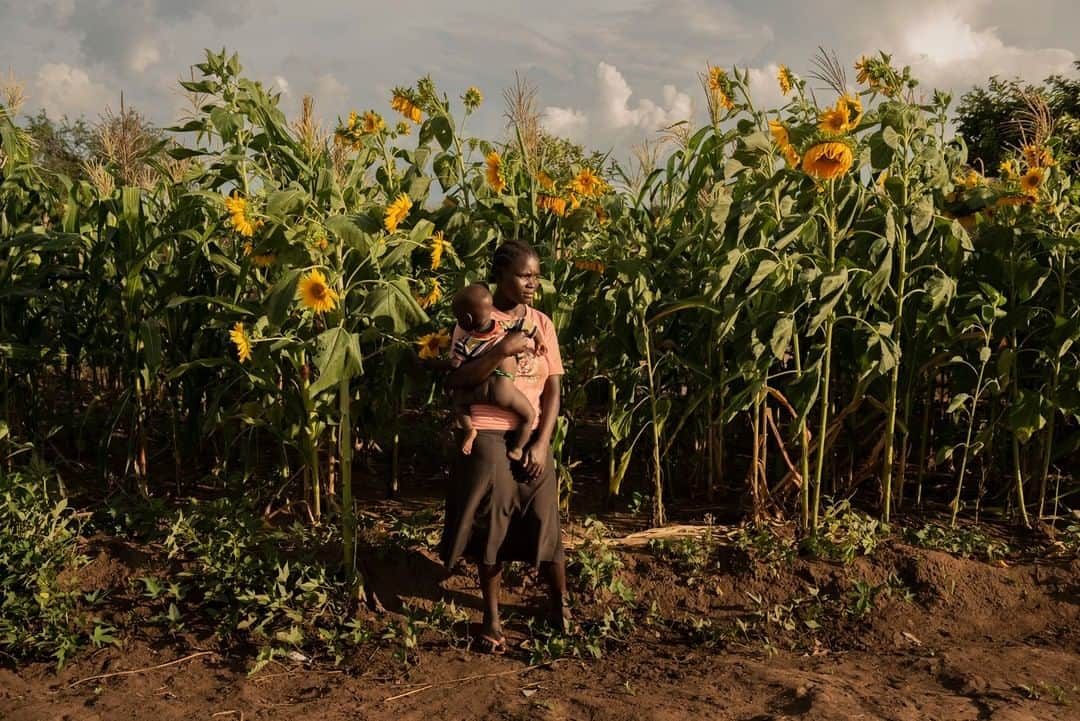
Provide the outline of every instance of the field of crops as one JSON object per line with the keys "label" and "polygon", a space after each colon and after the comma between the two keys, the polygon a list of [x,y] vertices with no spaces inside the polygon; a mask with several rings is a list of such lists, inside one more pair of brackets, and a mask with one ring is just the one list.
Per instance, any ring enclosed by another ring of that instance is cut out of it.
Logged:
{"label": "field of crops", "polygon": [[[726,514],[746,522],[731,543],[754,563],[786,563],[799,552],[845,564],[869,554],[902,515],[907,542],[996,563],[1026,543],[1074,558],[1080,541],[1076,463],[1080,455],[1080,261],[1080,193],[1047,110],[1036,98],[1016,121],[1023,139],[997,168],[974,167],[950,125],[950,97],[927,90],[883,54],[846,66],[823,54],[807,79],[781,67],[782,108],[755,107],[744,71],[705,67],[700,78],[710,122],[669,128],[664,142],[627,163],[567,153],[541,131],[528,87],[509,93],[508,141],[471,137],[467,121],[487,98],[475,87],[452,99],[426,77],[324,128],[310,100],[291,121],[276,97],[224,52],[208,54],[183,84],[191,114],[163,136],[147,136],[124,111],[102,128],[102,155],[75,180],[39,168],[13,92],[0,106],[0,456],[4,510],[0,514],[0,656],[14,662],[51,657],[63,663],[83,647],[119,645],[125,623],[93,611],[110,594],[72,586],[70,568],[87,564],[86,539],[154,550],[128,589],[169,637],[250,643],[256,670],[286,657],[339,661],[382,639],[407,665],[417,660],[421,630],[446,633],[468,616],[457,606],[404,607],[388,626],[359,622],[351,609],[377,606],[378,537],[398,551],[429,545],[432,518],[386,516],[377,495],[408,495],[441,472],[448,419],[437,366],[448,350],[453,292],[486,276],[492,249],[505,238],[524,238],[540,251],[544,278],[538,306],[555,320],[568,369],[555,450],[565,507],[599,502],[651,527]],[[643,622],[644,603],[619,582],[621,562],[591,523],[573,567],[582,594],[615,609],[599,616],[580,647],[550,635],[532,637],[533,661],[601,655]],[[703,543],[653,543],[684,585],[718,571],[710,517]],[[880,577],[841,604],[859,618],[904,584]],[[777,645],[789,623],[761,607],[767,635],[743,627],[739,643]],[[791,622],[811,636],[825,623],[787,596]],[[695,645],[727,639],[697,619],[679,627]],[[1080,586],[1061,579],[1065,597]]]}

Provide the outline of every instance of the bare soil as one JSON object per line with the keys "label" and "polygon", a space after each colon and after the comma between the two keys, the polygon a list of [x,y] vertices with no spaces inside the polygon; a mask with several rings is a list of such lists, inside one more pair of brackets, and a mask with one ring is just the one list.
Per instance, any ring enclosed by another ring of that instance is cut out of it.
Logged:
{"label": "bare soil", "polygon": [[[58,673],[50,663],[0,669],[0,718],[4,721],[82,721],[132,719],[287,719],[291,721],[354,719],[736,719],[750,721],[793,719],[840,721],[848,719],[1041,721],[1080,720],[1080,559],[1028,559],[992,564],[887,541],[870,557],[859,557],[850,565],[798,558],[777,564],[750,563],[738,549],[721,541],[715,553],[719,561],[703,573],[691,573],[636,542],[633,535],[616,544],[625,565],[621,576],[641,601],[635,627],[624,642],[609,645],[601,659],[562,659],[545,666],[531,666],[526,622],[541,596],[530,573],[508,572],[505,602],[510,653],[498,658],[439,641],[424,643],[414,664],[405,667],[386,647],[375,647],[339,666],[276,661],[249,677],[251,656],[194,634],[180,639],[136,634],[117,647],[84,652]],[[474,622],[480,619],[476,577],[467,571],[448,576],[426,549],[400,549],[371,561],[372,587],[392,616],[407,604],[423,608],[443,597],[469,609]],[[79,581],[89,588],[114,589],[140,574],[154,560],[123,544],[101,543]],[[875,589],[870,610],[858,611],[859,590]],[[579,608],[583,621],[601,617],[603,606]],[[814,606],[821,598],[824,612],[814,617]],[[570,527],[570,544],[581,529]]]}

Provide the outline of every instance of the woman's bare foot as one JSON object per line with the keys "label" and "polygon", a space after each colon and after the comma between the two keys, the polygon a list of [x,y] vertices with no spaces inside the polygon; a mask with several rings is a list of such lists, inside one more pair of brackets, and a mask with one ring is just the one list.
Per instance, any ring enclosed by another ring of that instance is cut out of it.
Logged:
{"label": "woman's bare foot", "polygon": [[497,621],[493,622],[485,620],[478,635],[475,639],[479,652],[497,655],[501,655],[506,653],[507,649],[506,639],[501,628],[501,624]]}
{"label": "woman's bare foot", "polygon": [[479,432],[475,428],[471,428],[466,431],[461,446],[461,450],[464,455],[470,455],[473,447],[474,442]]}

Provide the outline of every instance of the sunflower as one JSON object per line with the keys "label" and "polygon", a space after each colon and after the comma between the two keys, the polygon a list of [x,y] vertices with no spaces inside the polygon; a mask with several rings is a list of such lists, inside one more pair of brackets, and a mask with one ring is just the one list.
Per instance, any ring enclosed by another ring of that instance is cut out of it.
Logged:
{"label": "sunflower", "polygon": [[387,231],[391,233],[395,232],[400,223],[406,219],[412,207],[412,200],[404,193],[400,193],[397,198],[387,207],[384,218],[384,226]]}
{"label": "sunflower", "polygon": [[493,151],[486,156],[486,178],[488,183],[496,193],[501,193],[506,187],[506,181],[502,169],[502,162],[500,157],[497,152]]}
{"label": "sunflower", "polygon": [[565,216],[567,202],[565,199],[555,196],[541,194],[537,196],[537,206],[542,209],[547,210],[559,216]]}
{"label": "sunflower", "polygon": [[786,65],[780,64],[777,76],[780,89],[785,96],[791,92],[795,84],[795,79],[794,75]]}
{"label": "sunflower", "polygon": [[248,201],[235,193],[225,200],[226,209],[230,214],[229,222],[234,229],[242,236],[247,237],[252,237],[259,224],[258,221],[253,222],[248,216]]}
{"label": "sunflower", "polygon": [[850,112],[846,104],[838,102],[836,107],[828,109],[820,114],[819,119],[819,128],[825,135],[835,136],[845,134],[850,126]]}
{"label": "sunflower", "polygon": [[797,151],[792,144],[788,144],[782,148],[782,152],[789,167],[796,168],[800,166],[801,159]]}
{"label": "sunflower", "polygon": [[317,269],[313,269],[300,283],[299,290],[303,304],[317,313],[329,311],[335,307],[339,298],[338,293],[328,286],[325,276]]}
{"label": "sunflower", "polygon": [[418,297],[417,300],[422,309],[426,309],[437,303],[442,297],[443,293],[438,278],[432,278],[430,291],[424,296]]}
{"label": "sunflower", "polygon": [[970,190],[982,185],[984,179],[975,169],[969,169],[964,175],[957,179],[957,184],[962,186],[966,190]]}
{"label": "sunflower", "polygon": [[413,101],[403,93],[395,92],[392,97],[391,108],[400,113],[406,118],[415,123],[420,123],[422,116],[421,110]]}
{"label": "sunflower", "polygon": [[571,180],[570,187],[573,192],[587,198],[595,197],[601,195],[604,191],[606,185],[602,178],[589,168],[584,168]]}
{"label": "sunflower", "polygon": [[411,135],[411,126],[405,122],[402,121],[396,124],[396,132],[400,135],[408,136]]}
{"label": "sunflower", "polygon": [[417,344],[420,348],[419,355],[420,359],[434,359],[439,357],[443,351],[450,347],[451,339],[447,331],[444,329],[434,333],[428,334],[423,336],[417,340]]}
{"label": "sunflower", "polygon": [[555,191],[555,181],[545,172],[541,170],[536,174],[535,179],[542,189],[549,191]]}
{"label": "sunflower", "polygon": [[996,201],[995,206],[999,208],[1012,206],[1012,207],[1028,205],[1032,204],[1036,199],[1028,195],[1008,195],[1000,197]]}
{"label": "sunflower", "polygon": [[778,147],[783,148],[790,144],[790,137],[786,126],[778,120],[769,120],[769,129],[775,143]]}
{"label": "sunflower", "polygon": [[808,149],[802,161],[802,169],[808,174],[818,179],[829,180],[836,178],[848,172],[852,166],[854,158],[851,148],[843,142],[829,141],[817,144]]}
{"label": "sunflower", "polygon": [[1046,168],[1054,165],[1054,160],[1049,150],[1043,146],[1032,144],[1023,145],[1022,151],[1027,165],[1030,169]]}
{"label": "sunflower", "polygon": [[364,134],[373,134],[378,132],[384,128],[385,124],[383,118],[377,113],[373,111],[368,111],[363,116],[360,128]]}
{"label": "sunflower", "polygon": [[871,81],[870,68],[871,60],[865,56],[863,56],[855,63],[855,69],[857,73],[856,80],[858,84],[869,84]]}
{"label": "sunflower", "polygon": [[837,109],[842,106],[846,108],[850,118],[848,124],[848,129],[852,130],[856,128],[862,118],[863,112],[863,107],[860,99],[856,96],[846,94],[837,100]]}
{"label": "sunflower", "polygon": [[710,67],[709,69],[707,82],[709,90],[712,94],[718,106],[730,111],[734,109],[735,105],[730,96],[729,89],[729,82],[725,71],[719,67]]}
{"label": "sunflower", "polygon": [[597,207],[596,212],[597,220],[600,226],[607,226],[610,222],[610,216],[605,209],[601,207]]}
{"label": "sunflower", "polygon": [[254,244],[250,241],[245,241],[243,248],[244,256],[251,256],[254,266],[262,268],[270,267],[276,259],[276,255],[272,253],[266,254],[254,254]]}
{"label": "sunflower", "polygon": [[238,358],[241,363],[250,360],[252,354],[251,343],[242,322],[237,322],[229,333],[230,339],[235,346]]}
{"label": "sunflower", "polygon": [[575,193],[571,192],[568,196],[568,202],[571,209],[575,210],[581,207],[581,200],[579,196]]}
{"label": "sunflower", "polygon": [[1020,182],[1021,189],[1026,195],[1033,196],[1037,195],[1038,190],[1042,183],[1044,178],[1044,169],[1040,167],[1034,167],[1021,177]]}
{"label": "sunflower", "polygon": [[998,171],[1003,180],[1007,181],[1013,179],[1018,176],[1018,172],[1015,159],[1008,159],[1003,161],[999,164]]}
{"label": "sunflower", "polygon": [[574,267],[579,270],[591,271],[599,274],[603,274],[605,270],[605,264],[599,261],[584,259],[575,259],[574,263]]}
{"label": "sunflower", "polygon": [[431,236],[432,245],[430,270],[437,270],[441,265],[441,261],[445,246],[445,241],[443,231],[438,231]]}
{"label": "sunflower", "polygon": [[470,86],[462,97],[463,104],[470,112],[475,110],[479,107],[483,100],[483,96],[480,90],[474,86]]}

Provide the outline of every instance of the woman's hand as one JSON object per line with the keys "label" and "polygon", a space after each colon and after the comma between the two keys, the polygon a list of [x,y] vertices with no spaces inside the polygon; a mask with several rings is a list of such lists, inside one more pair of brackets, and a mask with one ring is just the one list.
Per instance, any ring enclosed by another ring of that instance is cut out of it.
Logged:
{"label": "woman's hand", "polygon": [[504,357],[515,356],[525,351],[529,346],[529,338],[519,331],[515,331],[506,334],[499,340],[495,349]]}
{"label": "woman's hand", "polygon": [[546,468],[549,442],[541,442],[543,439],[537,439],[525,448],[521,462],[526,473],[533,481],[542,475]]}

